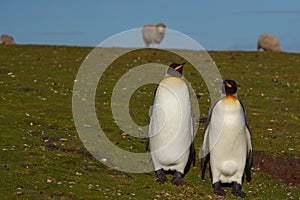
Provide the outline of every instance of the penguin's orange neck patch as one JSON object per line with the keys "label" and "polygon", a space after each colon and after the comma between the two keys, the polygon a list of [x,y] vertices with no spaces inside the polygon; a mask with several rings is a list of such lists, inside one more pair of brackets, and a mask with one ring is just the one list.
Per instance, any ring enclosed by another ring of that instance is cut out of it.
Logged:
{"label": "penguin's orange neck patch", "polygon": [[232,95],[226,95],[225,99],[228,100],[235,101],[236,99],[237,98]]}

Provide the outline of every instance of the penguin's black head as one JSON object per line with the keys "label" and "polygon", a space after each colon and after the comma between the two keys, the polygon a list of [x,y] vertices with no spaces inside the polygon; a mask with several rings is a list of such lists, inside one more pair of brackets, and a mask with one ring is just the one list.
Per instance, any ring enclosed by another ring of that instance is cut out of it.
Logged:
{"label": "penguin's black head", "polygon": [[236,81],[230,80],[224,80],[223,83],[226,95],[228,94],[231,95],[235,94],[237,91],[237,86],[235,82]]}
{"label": "penguin's black head", "polygon": [[171,74],[170,72],[173,71],[174,73],[174,70],[181,75],[182,75],[183,67],[185,63],[186,65],[185,61],[184,63],[178,64],[179,63],[174,63],[170,65],[168,69],[168,73]]}

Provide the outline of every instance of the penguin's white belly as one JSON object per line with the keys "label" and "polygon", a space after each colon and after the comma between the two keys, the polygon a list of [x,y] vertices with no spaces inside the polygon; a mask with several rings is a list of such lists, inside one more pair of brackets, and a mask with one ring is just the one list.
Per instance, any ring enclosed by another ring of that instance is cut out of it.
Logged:
{"label": "penguin's white belly", "polygon": [[213,183],[219,181],[226,183],[236,182],[241,183],[241,179],[243,175],[246,161],[247,151],[246,129],[244,115],[243,110],[238,100],[228,100],[226,101],[221,101],[215,106],[210,125],[209,144],[211,150],[210,153],[210,159],[213,177]]}
{"label": "penguin's white belly", "polygon": [[185,167],[189,156],[189,148],[192,141],[192,127],[191,108],[188,88],[184,81],[179,78],[173,77],[168,77],[162,81],[157,89],[154,104],[152,108],[152,113],[150,121],[148,137],[150,137],[150,148],[152,160],[155,170],[163,169],[166,170],[176,170],[183,173]]}

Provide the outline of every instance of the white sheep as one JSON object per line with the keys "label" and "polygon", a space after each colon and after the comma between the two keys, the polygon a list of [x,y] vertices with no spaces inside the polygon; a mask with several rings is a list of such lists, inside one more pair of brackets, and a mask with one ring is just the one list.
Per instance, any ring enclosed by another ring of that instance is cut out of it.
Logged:
{"label": "white sheep", "polygon": [[0,40],[1,42],[0,43],[3,44],[15,44],[15,42],[13,38],[14,37],[8,36],[10,35],[3,34],[2,36],[1,34]]}
{"label": "white sheep", "polygon": [[158,48],[159,46],[159,45],[163,38],[164,38],[166,25],[162,23],[160,23],[155,26],[151,24],[149,24],[145,25],[142,29],[142,34],[144,42],[146,47],[150,47],[152,44],[152,47],[154,47],[156,43]]}
{"label": "white sheep", "polygon": [[257,51],[259,51],[261,49],[268,52],[281,52],[282,50],[280,46],[279,40],[273,35],[267,33],[265,34],[261,34],[259,37],[257,47]]}

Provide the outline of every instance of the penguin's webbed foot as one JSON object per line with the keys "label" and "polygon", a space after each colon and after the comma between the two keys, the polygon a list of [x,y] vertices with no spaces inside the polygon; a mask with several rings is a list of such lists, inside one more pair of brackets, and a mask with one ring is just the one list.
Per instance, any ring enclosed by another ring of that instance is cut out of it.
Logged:
{"label": "penguin's webbed foot", "polygon": [[164,173],[163,169],[159,169],[161,170],[157,170],[156,173],[156,181],[160,183],[163,183],[168,181],[168,180]]}
{"label": "penguin's webbed foot", "polygon": [[222,196],[226,196],[226,192],[221,188],[221,186],[220,182],[217,182],[213,184],[214,192],[216,195]]}
{"label": "penguin's webbed foot", "polygon": [[240,183],[239,185],[236,181],[235,183],[234,181],[232,189],[232,194],[236,195],[234,196],[245,198],[246,196],[246,194],[242,191],[242,187]]}
{"label": "penguin's webbed foot", "polygon": [[177,171],[175,171],[174,176],[172,180],[172,183],[178,186],[181,185],[185,184],[184,183],[183,176],[183,174]]}

